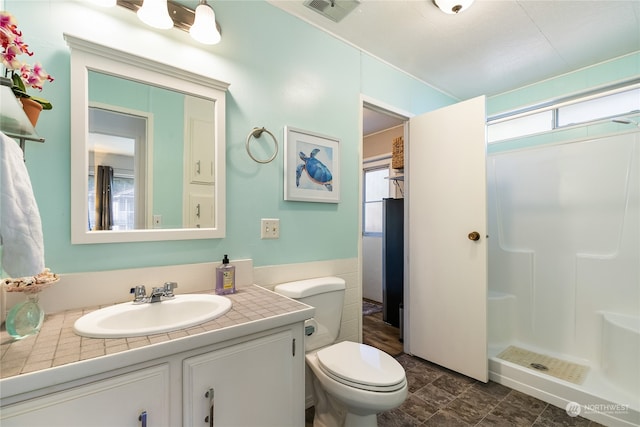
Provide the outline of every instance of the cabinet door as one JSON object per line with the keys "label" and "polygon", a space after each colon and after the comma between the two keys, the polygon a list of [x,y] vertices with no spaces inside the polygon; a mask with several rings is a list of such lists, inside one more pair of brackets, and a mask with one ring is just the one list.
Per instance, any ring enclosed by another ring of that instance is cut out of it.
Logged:
{"label": "cabinet door", "polygon": [[169,369],[167,364],[131,373],[122,375],[31,400],[8,406],[2,408],[0,418],[2,427],[22,427],[26,426],[69,427],[137,427],[144,426],[141,414],[146,411],[146,427],[169,426]]}
{"label": "cabinet door", "polygon": [[209,100],[193,97],[185,97],[185,113],[186,133],[185,142],[187,143],[190,162],[189,169],[191,183],[208,184],[215,184],[214,166],[215,160],[215,104]]}
{"label": "cabinet door", "polygon": [[[259,427],[298,427],[304,424],[304,405],[303,376],[304,351],[301,340],[296,344],[291,330],[287,330],[209,353],[187,359],[183,363],[184,387],[184,420],[183,425],[188,426]],[[295,351],[295,357],[292,349],[294,345],[298,347]]]}
{"label": "cabinet door", "polygon": [[214,204],[215,200],[213,196],[204,194],[189,194],[189,203],[190,207],[189,224],[189,228],[206,228],[215,226],[214,217]]}

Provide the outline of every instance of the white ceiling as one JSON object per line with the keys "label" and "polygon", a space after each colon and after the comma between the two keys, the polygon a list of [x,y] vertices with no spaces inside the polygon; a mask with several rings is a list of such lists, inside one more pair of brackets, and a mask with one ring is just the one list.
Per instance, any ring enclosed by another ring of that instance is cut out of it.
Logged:
{"label": "white ceiling", "polygon": [[404,119],[378,111],[377,109],[373,109],[365,107],[363,110],[363,136],[367,136],[378,132],[399,126],[404,122]]}
{"label": "white ceiling", "polygon": [[640,50],[640,0],[478,0],[468,9],[456,15],[448,15],[440,11],[431,0],[361,0],[359,6],[337,24],[304,5],[304,0],[268,0],[274,5],[381,59],[460,100],[468,99],[482,94],[490,96]]}

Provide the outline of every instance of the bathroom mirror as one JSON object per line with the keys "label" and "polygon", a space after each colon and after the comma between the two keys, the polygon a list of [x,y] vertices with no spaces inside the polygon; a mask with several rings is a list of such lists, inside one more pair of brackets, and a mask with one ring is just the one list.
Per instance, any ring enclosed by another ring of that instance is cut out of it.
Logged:
{"label": "bathroom mirror", "polygon": [[65,39],[71,50],[71,235],[73,244],[222,238],[225,234],[225,98],[227,83],[65,34]]}

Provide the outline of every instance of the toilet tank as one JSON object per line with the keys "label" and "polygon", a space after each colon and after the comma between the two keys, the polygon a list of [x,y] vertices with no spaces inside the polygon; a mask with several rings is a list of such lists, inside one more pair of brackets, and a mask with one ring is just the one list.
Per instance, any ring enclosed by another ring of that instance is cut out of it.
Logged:
{"label": "toilet tank", "polygon": [[343,304],[346,285],[344,279],[337,277],[331,276],[285,283],[275,286],[274,291],[280,294],[299,301],[315,308],[315,315],[311,321],[307,321],[306,326],[314,326],[315,332],[305,338],[305,348],[308,352],[335,343],[340,331]]}

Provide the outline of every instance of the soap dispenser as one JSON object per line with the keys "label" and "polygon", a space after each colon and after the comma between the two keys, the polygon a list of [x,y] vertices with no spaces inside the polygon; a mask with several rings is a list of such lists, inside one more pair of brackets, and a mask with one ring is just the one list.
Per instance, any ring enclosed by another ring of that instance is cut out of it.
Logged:
{"label": "soap dispenser", "polygon": [[225,254],[221,265],[216,268],[216,282],[215,293],[218,295],[223,295],[232,294],[236,292],[235,285],[235,267],[229,263],[228,255]]}

